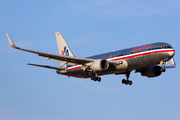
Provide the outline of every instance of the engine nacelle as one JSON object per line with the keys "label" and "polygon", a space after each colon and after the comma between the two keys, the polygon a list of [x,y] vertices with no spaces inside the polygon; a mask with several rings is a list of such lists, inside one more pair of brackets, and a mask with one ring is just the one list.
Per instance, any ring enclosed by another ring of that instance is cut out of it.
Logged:
{"label": "engine nacelle", "polygon": [[101,71],[105,70],[109,68],[109,62],[108,61],[104,59],[99,59],[101,60],[97,60],[93,62],[90,66],[90,69],[94,71]]}
{"label": "engine nacelle", "polygon": [[160,75],[161,75],[162,71],[162,67],[158,66],[152,66],[147,68],[146,67],[145,71],[141,72],[142,77],[143,76],[146,76],[150,78],[152,77],[156,77]]}

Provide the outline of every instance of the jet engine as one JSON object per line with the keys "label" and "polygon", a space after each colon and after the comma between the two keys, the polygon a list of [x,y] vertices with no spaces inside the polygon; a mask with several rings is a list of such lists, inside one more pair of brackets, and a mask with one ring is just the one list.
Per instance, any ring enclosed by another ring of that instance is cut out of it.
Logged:
{"label": "jet engine", "polygon": [[162,67],[158,66],[152,66],[147,68],[142,72],[141,73],[142,76],[147,76],[149,78],[153,77],[157,77],[157,76],[161,75],[162,71]]}
{"label": "jet engine", "polygon": [[101,71],[105,70],[109,68],[109,62],[108,61],[104,59],[99,59],[101,60],[97,60],[92,63],[89,68],[94,71]]}

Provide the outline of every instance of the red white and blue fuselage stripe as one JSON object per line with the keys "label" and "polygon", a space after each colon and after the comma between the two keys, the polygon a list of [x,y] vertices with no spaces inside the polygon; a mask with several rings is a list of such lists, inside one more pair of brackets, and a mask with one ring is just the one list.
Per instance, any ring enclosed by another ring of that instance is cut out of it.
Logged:
{"label": "red white and blue fuselage stripe", "polygon": [[[130,54],[132,53],[129,53],[129,55],[124,55],[119,57],[109,58],[106,60],[110,61],[114,61],[125,60],[131,58],[140,57],[138,56],[143,56],[151,54],[162,53],[173,53],[176,51],[174,49],[170,48],[168,49],[159,49],[151,50],[147,50],[140,52]],[[81,65],[76,65],[78,66],[73,66],[68,68],[69,71],[79,69],[83,66]]]}

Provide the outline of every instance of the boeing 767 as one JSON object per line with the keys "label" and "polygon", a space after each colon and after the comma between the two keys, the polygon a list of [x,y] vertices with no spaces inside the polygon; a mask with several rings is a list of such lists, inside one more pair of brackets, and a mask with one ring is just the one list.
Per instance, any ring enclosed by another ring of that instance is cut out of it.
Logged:
{"label": "boeing 767", "polygon": [[[61,63],[61,67],[56,67],[44,65],[34,64],[28,63],[28,65],[30,65],[47,68],[56,70],[57,73],[60,74],[68,76],[68,77],[89,78],[92,80],[100,82],[102,78],[98,76],[100,76],[110,74],[116,74],[114,75],[125,74],[127,78],[122,80],[122,83],[126,85],[132,85],[132,81],[128,79],[131,72],[131,71],[135,70],[135,72],[139,72],[143,76],[147,76],[148,78],[155,77],[156,77],[162,74],[161,73],[166,71],[166,68],[173,68],[175,67],[175,63],[173,57],[175,53],[175,51],[171,45],[167,43],[161,42],[144,45],[130,48],[116,51],[98,55],[93,56],[84,58],[79,57],[75,57],[70,48],[64,39],[61,33],[60,32],[56,32],[55,34],[57,42],[59,54],[55,54],[37,51],[18,47],[15,45],[7,33],[7,37],[10,44],[13,48],[37,54],[41,57],[51,60],[53,60]],[[171,61],[171,66],[166,66],[166,65],[168,61]]]}

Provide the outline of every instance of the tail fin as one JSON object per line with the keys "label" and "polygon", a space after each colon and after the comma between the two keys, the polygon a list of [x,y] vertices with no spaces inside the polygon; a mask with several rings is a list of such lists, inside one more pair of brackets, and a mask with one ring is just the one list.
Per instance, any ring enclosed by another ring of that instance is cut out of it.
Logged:
{"label": "tail fin", "polygon": [[[59,53],[61,55],[70,56],[74,57],[74,56],[71,50],[66,42],[63,37],[61,33],[58,31],[59,32],[55,32],[56,39]],[[62,60],[61,65],[62,66],[66,68],[71,66],[73,65],[68,65],[67,62],[63,62]]]}
{"label": "tail fin", "polygon": [[58,31],[59,32],[55,32],[55,34],[57,42],[58,50],[60,55],[70,56],[74,56],[68,45],[64,39],[61,33]]}

